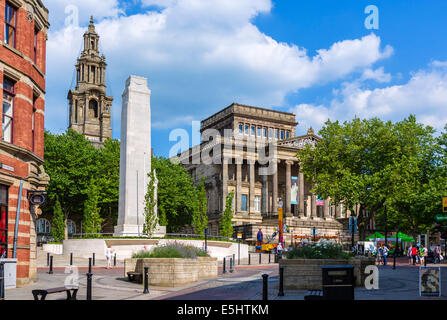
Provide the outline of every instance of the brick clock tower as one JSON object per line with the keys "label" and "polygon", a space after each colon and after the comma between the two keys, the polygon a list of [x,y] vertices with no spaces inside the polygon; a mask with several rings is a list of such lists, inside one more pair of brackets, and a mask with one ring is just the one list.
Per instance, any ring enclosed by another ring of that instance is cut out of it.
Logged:
{"label": "brick clock tower", "polygon": [[99,49],[99,36],[96,32],[92,16],[90,24],[84,35],[84,48],[76,64],[77,78],[75,90],[70,90],[68,94],[69,106],[69,128],[73,129],[89,140],[96,146],[101,146],[107,138],[112,138],[111,117],[111,110],[113,97],[107,96],[105,80],[106,67],[105,56],[100,54]]}

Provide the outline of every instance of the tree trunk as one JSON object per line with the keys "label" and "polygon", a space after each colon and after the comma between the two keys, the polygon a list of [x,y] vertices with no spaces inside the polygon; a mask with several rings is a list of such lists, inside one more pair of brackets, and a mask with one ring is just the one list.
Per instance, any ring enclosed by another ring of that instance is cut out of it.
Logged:
{"label": "tree trunk", "polygon": [[68,219],[69,218],[65,217],[64,222],[64,239],[67,240],[68,240],[68,228],[67,223]]}

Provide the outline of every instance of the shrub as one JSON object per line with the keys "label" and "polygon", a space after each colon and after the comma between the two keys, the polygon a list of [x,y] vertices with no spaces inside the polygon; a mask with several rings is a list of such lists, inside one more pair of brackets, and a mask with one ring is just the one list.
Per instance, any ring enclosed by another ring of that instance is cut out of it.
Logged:
{"label": "shrub", "polygon": [[289,251],[288,251],[286,255],[287,259],[349,259],[352,257],[352,253],[343,251],[342,246],[331,241],[320,240],[318,243],[305,243]]}
{"label": "shrub", "polygon": [[155,247],[150,251],[141,251],[132,255],[132,258],[186,258],[195,259],[198,257],[207,257],[208,255],[206,251],[196,247],[188,245],[185,245],[177,243],[173,243]]}

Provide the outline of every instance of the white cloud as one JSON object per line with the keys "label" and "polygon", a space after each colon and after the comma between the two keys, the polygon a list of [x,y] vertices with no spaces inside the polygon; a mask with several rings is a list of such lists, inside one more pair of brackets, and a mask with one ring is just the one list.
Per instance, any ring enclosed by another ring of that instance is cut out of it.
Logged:
{"label": "white cloud", "polygon": [[64,26],[66,18],[74,12],[69,8],[73,6],[78,9],[77,10],[80,25],[87,23],[92,15],[94,16],[95,20],[110,17],[116,17],[123,12],[119,5],[119,0],[46,0],[44,4],[49,10],[49,17],[51,25],[51,29],[58,29]]}
{"label": "white cloud", "polygon": [[[447,124],[447,65],[432,63],[430,68],[413,73],[409,81],[405,84],[388,86],[383,88],[367,89],[363,88],[360,81],[345,83],[340,91],[335,91],[334,97],[328,106],[307,104],[294,106],[291,111],[297,113],[297,121],[306,124],[312,124],[315,129],[320,129],[324,122],[317,115],[321,114],[328,117],[332,120],[348,120],[356,116],[363,118],[377,117],[388,120],[399,121],[412,114],[416,114],[418,121],[440,130]],[[301,132],[305,131],[307,127],[298,127]]]}
{"label": "white cloud", "polygon": [[369,79],[374,80],[381,83],[390,82],[391,80],[391,74],[387,73],[384,72],[384,68],[380,66],[380,68],[374,70],[369,68],[364,70],[362,76],[361,75],[361,80],[367,80]]}
{"label": "white cloud", "polygon": [[[160,11],[149,11],[129,16],[122,15],[118,0],[96,1],[80,0],[78,4],[83,12],[97,9],[102,12],[102,19],[96,26],[108,65],[109,93],[115,96],[113,112],[114,123],[118,124],[120,113],[120,95],[124,88],[124,81],[130,73],[148,77],[152,95],[152,118],[160,127],[165,119],[180,117],[204,118],[234,101],[264,107],[282,105],[287,94],[312,86],[342,79],[353,73],[362,73],[366,69],[372,69],[373,64],[382,59],[388,58],[394,51],[390,46],[381,47],[380,38],[373,34],[357,39],[340,41],[313,54],[308,53],[306,49],[293,44],[282,43],[261,32],[252,22],[254,16],[270,12],[273,3],[269,0],[242,0],[238,1],[216,0],[175,0],[171,1],[153,0],[142,0],[144,5],[158,5],[165,8]],[[53,29],[50,33],[48,45],[48,101],[55,105],[48,105],[48,115],[53,108],[67,108],[66,95],[74,66],[82,41],[82,30],[75,28]],[[55,15],[62,14],[64,6],[70,0],[51,0],[49,5],[54,7],[51,14]],[[384,78],[379,69],[374,72],[376,79]],[[165,126],[171,125],[173,121],[166,121]],[[113,132],[120,130],[117,124]]]}

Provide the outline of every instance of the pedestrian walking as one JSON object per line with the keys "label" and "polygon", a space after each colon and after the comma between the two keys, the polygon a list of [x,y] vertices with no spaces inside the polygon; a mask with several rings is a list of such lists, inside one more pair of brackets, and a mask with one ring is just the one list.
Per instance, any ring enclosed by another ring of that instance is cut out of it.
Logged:
{"label": "pedestrian walking", "polygon": [[377,263],[380,265],[382,263],[382,259],[383,251],[382,247],[379,246],[377,252]]}
{"label": "pedestrian walking", "polygon": [[411,244],[407,251],[407,254],[409,258],[409,263],[411,266],[413,258],[412,254],[412,250],[413,246]]}
{"label": "pedestrian walking", "polygon": [[110,245],[108,245],[106,249],[107,268],[108,269],[112,268],[112,256],[113,250],[112,250]]}
{"label": "pedestrian walking", "polygon": [[423,245],[422,244],[419,250],[420,264],[422,265],[424,264],[425,256],[425,249]]}
{"label": "pedestrian walking", "polygon": [[441,258],[440,260],[440,254],[441,254],[439,246],[436,246],[434,252],[434,262],[435,264],[439,262],[440,262]]}
{"label": "pedestrian walking", "polygon": [[417,264],[416,263],[417,255],[418,251],[416,246],[413,246],[411,250],[412,250],[413,265]]}
{"label": "pedestrian walking", "polygon": [[387,263],[387,258],[389,250],[387,246],[384,245],[383,248],[383,265],[385,265],[386,267]]}

